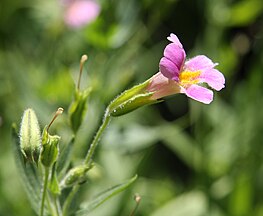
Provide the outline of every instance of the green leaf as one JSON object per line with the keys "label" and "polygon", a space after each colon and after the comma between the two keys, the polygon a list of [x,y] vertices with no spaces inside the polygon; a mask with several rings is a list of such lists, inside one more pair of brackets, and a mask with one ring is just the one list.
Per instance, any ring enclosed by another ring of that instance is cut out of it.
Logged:
{"label": "green leaf", "polygon": [[134,177],[128,180],[121,184],[119,184],[108,189],[104,191],[95,197],[92,201],[85,203],[82,204],[80,210],[79,209],[76,213],[77,216],[85,216],[93,210],[99,206],[107,200],[121,192],[128,188],[137,178],[137,175],[134,176]]}
{"label": "green leaf", "polygon": [[74,143],[75,139],[75,137],[72,137],[72,138],[68,144],[62,149],[60,154],[58,158],[57,165],[57,171],[59,178],[64,175],[70,164],[70,161],[72,153]]}
{"label": "green leaf", "polygon": [[54,163],[52,167],[51,177],[49,183],[48,182],[48,187],[50,191],[53,195],[59,195],[60,193],[60,189],[59,184],[57,178],[56,167],[56,163]]}
{"label": "green leaf", "polygon": [[14,124],[12,127],[13,151],[14,149],[15,162],[19,172],[29,200],[31,204],[31,205],[37,214],[39,211],[39,206],[41,198],[40,197],[41,185],[37,171],[36,167],[31,163],[27,163],[26,165],[24,159],[20,150],[19,141],[19,137],[17,132],[17,128]]}

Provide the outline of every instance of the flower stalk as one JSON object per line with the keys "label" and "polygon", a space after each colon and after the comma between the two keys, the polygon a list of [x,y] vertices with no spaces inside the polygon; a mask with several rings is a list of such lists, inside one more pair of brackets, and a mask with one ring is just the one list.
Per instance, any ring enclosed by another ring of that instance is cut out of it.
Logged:
{"label": "flower stalk", "polygon": [[[83,163],[85,165],[88,167],[91,167],[92,165],[92,158],[94,154],[95,150],[98,145],[100,139],[104,131],[107,127],[110,121],[111,117],[109,112],[108,109],[106,109],[104,117],[102,123],[97,132],[91,144],[84,160]],[[62,213],[63,216],[67,216],[71,204],[74,198],[80,187],[80,185],[79,184],[75,184],[72,189],[64,203]],[[88,168],[87,170],[89,170]]]}
{"label": "flower stalk", "polygon": [[43,182],[43,186],[41,199],[40,214],[38,215],[43,216],[44,214],[45,201],[47,192],[48,181],[49,173],[50,169],[47,167],[45,167],[44,170]]}
{"label": "flower stalk", "polygon": [[65,216],[69,215],[68,214],[69,209],[72,202],[75,196],[79,189],[80,185],[78,184],[74,186],[71,191],[67,197],[67,198],[64,203],[62,211],[62,215]]}
{"label": "flower stalk", "polygon": [[[49,132],[50,127],[53,123],[57,117],[63,113],[63,108],[58,108],[54,116],[48,125],[44,128],[42,136],[42,149],[41,153],[40,160],[44,168],[43,183],[41,201],[40,212],[40,216],[43,216],[44,212],[45,203],[48,187],[49,179],[49,175],[52,169],[52,165],[55,170],[54,164],[57,160],[59,152],[59,148],[58,145],[60,138],[59,136],[55,135],[50,135]],[[57,202],[53,205],[55,206],[56,212],[58,212],[57,208],[58,208]],[[51,177],[55,177],[53,171]]]}
{"label": "flower stalk", "polygon": [[109,111],[108,113],[108,109],[107,108],[104,116],[103,121],[93,140],[90,146],[84,161],[84,164],[88,165],[86,166],[91,166],[92,162],[92,158],[99,141],[104,131],[107,127],[110,121],[111,117]]}

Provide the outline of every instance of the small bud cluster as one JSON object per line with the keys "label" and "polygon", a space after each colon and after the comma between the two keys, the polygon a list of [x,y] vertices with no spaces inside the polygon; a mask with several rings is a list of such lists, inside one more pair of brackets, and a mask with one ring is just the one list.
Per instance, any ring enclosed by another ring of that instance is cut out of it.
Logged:
{"label": "small bud cluster", "polygon": [[48,133],[49,128],[58,115],[63,114],[63,108],[59,108],[56,113],[49,125],[45,127],[42,134],[42,139],[40,133],[40,129],[37,117],[33,109],[30,108],[25,110],[22,118],[19,137],[20,139],[20,148],[26,162],[31,162],[38,165],[39,159],[44,166],[49,167],[57,160],[58,152],[59,152],[58,148],[58,144],[60,139],[60,137],[56,135],[53,136]]}
{"label": "small bud cluster", "polygon": [[40,129],[38,121],[35,113],[34,110],[29,108],[25,110],[22,118],[19,137],[20,137],[20,145],[21,151],[24,157],[25,161],[29,161],[37,164],[40,156],[41,148],[41,140]]}

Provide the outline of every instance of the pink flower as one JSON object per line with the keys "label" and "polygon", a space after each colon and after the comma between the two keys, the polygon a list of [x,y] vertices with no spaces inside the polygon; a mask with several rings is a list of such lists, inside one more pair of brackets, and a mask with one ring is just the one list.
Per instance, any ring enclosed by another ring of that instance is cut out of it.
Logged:
{"label": "pink flower", "polygon": [[65,2],[66,7],[64,17],[64,21],[69,27],[74,28],[79,28],[84,26],[96,19],[100,12],[100,6],[96,1],[92,0],[64,0]]}
{"label": "pink flower", "polygon": [[214,68],[217,64],[212,62],[209,58],[203,55],[199,55],[193,58],[186,61],[186,54],[181,43],[175,34],[171,34],[167,39],[172,42],[166,46],[164,52],[164,56],[160,61],[159,68],[160,66],[160,72],[159,72],[151,78],[150,83],[147,89],[150,92],[154,92],[153,99],[158,99],[162,97],[178,93],[184,93],[189,97],[196,100],[201,102],[207,104],[211,103],[213,99],[213,91],[205,87],[201,86],[202,83],[206,83],[212,88],[219,91],[224,88],[225,80],[223,74]]}

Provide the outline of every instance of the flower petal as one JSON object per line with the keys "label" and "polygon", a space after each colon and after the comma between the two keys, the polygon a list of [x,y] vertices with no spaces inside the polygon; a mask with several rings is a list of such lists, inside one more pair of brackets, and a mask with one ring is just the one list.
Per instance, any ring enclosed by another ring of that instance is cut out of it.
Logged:
{"label": "flower petal", "polygon": [[205,103],[203,104],[208,104],[212,102],[213,98],[213,91],[210,90],[201,86],[195,85],[191,85],[191,86],[187,88],[183,88],[181,89],[181,93],[184,93],[189,97],[200,102]]}
{"label": "flower petal", "polygon": [[167,45],[164,51],[164,57],[165,57],[173,62],[177,67],[180,70],[185,60],[186,54],[183,48],[178,46],[176,43],[171,43]]}
{"label": "flower petal", "polygon": [[204,55],[199,55],[185,62],[185,66],[184,70],[197,71],[203,71],[211,69],[215,66],[217,65],[217,63],[213,63],[209,58]]}
{"label": "flower petal", "polygon": [[155,99],[159,99],[163,97],[175,94],[180,93],[180,87],[178,83],[164,76],[163,75],[161,72],[158,72],[158,73],[151,77],[150,80],[149,84],[147,87],[147,91],[150,92],[154,92],[152,99],[157,100]]}
{"label": "flower petal", "polygon": [[179,70],[177,66],[170,60],[165,57],[164,57],[160,60],[159,69],[160,67],[160,71],[163,75],[164,76],[168,78],[168,79],[172,79],[176,81],[178,81],[179,77]]}
{"label": "flower petal", "polygon": [[168,40],[174,43],[181,48],[183,48],[183,47],[180,41],[176,35],[172,33],[171,33],[169,37],[167,37]]}
{"label": "flower petal", "polygon": [[225,79],[222,73],[215,69],[209,69],[211,70],[206,70],[203,72],[201,74],[199,78],[201,82],[206,82],[209,86],[218,91],[225,87]]}

